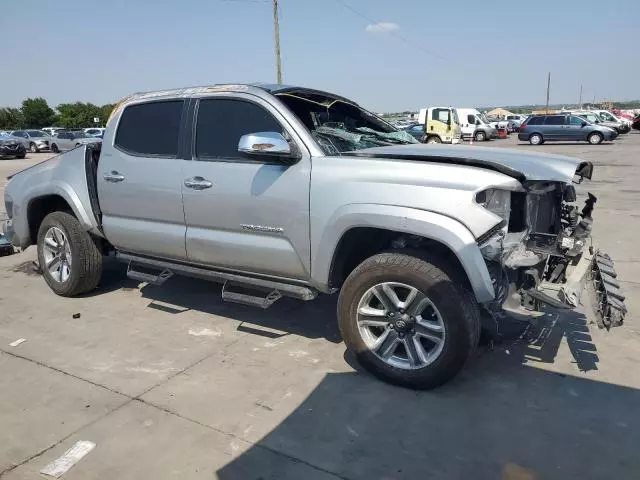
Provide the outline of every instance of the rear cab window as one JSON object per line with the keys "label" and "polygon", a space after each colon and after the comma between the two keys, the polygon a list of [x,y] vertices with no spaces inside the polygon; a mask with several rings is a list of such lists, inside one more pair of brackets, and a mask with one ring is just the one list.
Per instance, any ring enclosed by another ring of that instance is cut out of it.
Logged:
{"label": "rear cab window", "polygon": [[179,136],[184,100],[178,99],[176,100],[157,101],[130,105],[125,108],[119,120],[114,143],[118,149],[128,154],[136,156],[145,156],[171,158],[177,158]]}

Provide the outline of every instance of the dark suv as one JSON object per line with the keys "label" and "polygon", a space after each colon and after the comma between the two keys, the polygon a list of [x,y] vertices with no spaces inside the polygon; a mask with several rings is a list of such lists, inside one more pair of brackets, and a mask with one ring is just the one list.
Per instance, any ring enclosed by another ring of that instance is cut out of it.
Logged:
{"label": "dark suv", "polygon": [[586,141],[592,144],[598,144],[604,141],[610,141],[617,137],[617,132],[610,128],[590,123],[584,119],[575,115],[567,114],[546,114],[544,115],[532,115],[521,125],[518,137],[519,141],[528,141],[533,145],[540,145],[547,141]]}

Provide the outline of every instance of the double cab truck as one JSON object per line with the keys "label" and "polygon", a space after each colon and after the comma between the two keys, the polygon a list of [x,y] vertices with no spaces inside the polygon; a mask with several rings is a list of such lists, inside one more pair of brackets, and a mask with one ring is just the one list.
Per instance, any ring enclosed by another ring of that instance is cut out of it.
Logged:
{"label": "double cab truck", "polygon": [[[103,142],[86,144],[13,175],[6,186],[4,234],[20,250],[35,244],[42,276],[55,294],[72,297],[98,288],[105,255],[127,262],[129,277],[158,286],[176,273],[221,282],[223,300],[265,308],[285,295],[309,302],[321,294],[339,293],[337,316],[344,342],[366,369],[386,381],[413,388],[433,388],[446,382],[459,372],[477,348],[482,325],[494,325],[497,316],[521,317],[544,307],[571,308],[577,305],[587,272],[598,293],[598,321],[605,327],[620,325],[626,311],[610,259],[597,250],[588,249],[595,198],[591,195],[580,209],[573,181],[592,178],[593,165],[573,158],[502,149],[422,144],[344,97],[316,90],[289,85],[217,85],[130,95],[116,106],[106,126]],[[449,111],[450,127],[456,119]]]}

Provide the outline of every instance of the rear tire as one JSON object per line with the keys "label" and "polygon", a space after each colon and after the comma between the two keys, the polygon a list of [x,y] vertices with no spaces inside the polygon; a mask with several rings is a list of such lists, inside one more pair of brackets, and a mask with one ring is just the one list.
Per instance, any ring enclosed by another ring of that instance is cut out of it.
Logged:
{"label": "rear tire", "polygon": [[96,288],[100,280],[102,272],[102,253],[88,232],[84,231],[77,219],[71,214],[59,211],[51,213],[45,217],[39,229],[37,243],[38,260],[45,280],[51,289],[58,295],[68,297],[92,291]]}
{"label": "rear tire", "polygon": [[544,143],[544,139],[543,139],[542,135],[535,133],[531,135],[530,134],[529,141],[531,145],[540,145]]}
{"label": "rear tire", "polygon": [[597,132],[592,132],[588,137],[588,142],[593,145],[597,145],[603,142],[603,135]]}
{"label": "rear tire", "polygon": [[[338,320],[343,339],[348,349],[352,351],[365,369],[386,382],[414,389],[428,389],[437,387],[451,380],[462,368],[475,351],[478,343],[480,330],[480,317],[478,305],[470,292],[447,273],[447,267],[439,268],[437,260],[419,252],[379,253],[361,263],[348,277],[341,290],[338,305]],[[395,298],[385,295],[385,288],[395,291]],[[409,300],[412,289],[417,291],[413,300]],[[386,303],[379,301],[379,295],[384,295]],[[420,311],[419,305],[428,305]],[[403,302],[408,304],[401,310]]]}
{"label": "rear tire", "polygon": [[486,134],[483,132],[476,132],[474,136],[476,142],[485,141],[487,140]]}
{"label": "rear tire", "polygon": [[33,142],[31,142],[29,146],[29,151],[32,153],[38,153],[39,151],[35,143]]}
{"label": "rear tire", "polygon": [[51,145],[51,151],[54,153],[59,153],[60,151],[57,145],[55,143]]}
{"label": "rear tire", "polygon": [[17,157],[15,158],[20,159],[24,159],[26,157],[26,153],[23,153],[15,156]]}

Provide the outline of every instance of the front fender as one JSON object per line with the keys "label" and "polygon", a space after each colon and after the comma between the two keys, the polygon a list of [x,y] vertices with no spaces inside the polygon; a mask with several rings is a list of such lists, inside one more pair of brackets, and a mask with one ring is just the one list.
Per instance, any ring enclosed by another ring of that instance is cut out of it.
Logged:
{"label": "front fender", "polygon": [[342,207],[336,211],[328,221],[319,238],[312,233],[312,276],[314,283],[321,286],[329,284],[329,277],[333,256],[341,238],[350,229],[360,227],[370,227],[411,234],[437,241],[447,246],[458,258],[466,273],[478,303],[485,303],[493,300],[495,296],[493,285],[485,262],[473,235],[463,224],[449,217],[428,211],[404,207],[372,204],[351,204]]}

